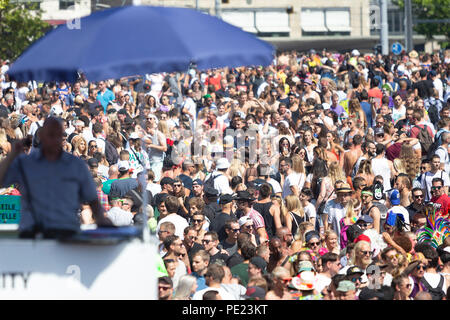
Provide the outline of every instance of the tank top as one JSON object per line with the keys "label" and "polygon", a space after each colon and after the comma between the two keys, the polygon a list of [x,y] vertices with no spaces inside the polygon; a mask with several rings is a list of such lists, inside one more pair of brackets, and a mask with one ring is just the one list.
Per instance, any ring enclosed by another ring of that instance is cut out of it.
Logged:
{"label": "tank top", "polygon": [[[162,162],[164,159],[164,152],[152,148],[148,148],[148,152],[149,158],[151,162]],[[152,144],[159,146],[160,146],[160,144],[158,138],[159,131],[155,131],[155,134],[152,136],[150,136],[152,141]]]}
{"label": "tank top", "polygon": [[303,218],[292,212],[289,212],[289,214],[292,218],[293,219],[292,224],[291,231],[292,235],[295,235],[297,232],[298,228],[301,223],[305,221],[305,215]]}
{"label": "tank top", "polygon": [[391,172],[390,168],[388,164],[388,160],[384,158],[379,159],[375,158],[371,161],[372,166],[372,170],[375,176],[380,174],[383,178],[383,186],[384,190],[389,190],[391,189],[391,185],[390,181],[391,177]]}
{"label": "tank top", "polygon": [[272,205],[272,201],[267,203],[257,203],[253,204],[253,208],[260,213],[264,220],[266,231],[270,239],[271,238],[275,235],[275,226],[274,219],[270,212],[270,209]]}

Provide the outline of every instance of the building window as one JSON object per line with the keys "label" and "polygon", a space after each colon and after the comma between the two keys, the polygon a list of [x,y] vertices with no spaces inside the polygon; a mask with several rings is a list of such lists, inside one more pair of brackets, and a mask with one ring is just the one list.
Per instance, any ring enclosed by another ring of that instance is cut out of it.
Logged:
{"label": "building window", "polygon": [[222,10],[222,17],[223,20],[246,31],[261,37],[289,37],[290,32],[289,21],[289,14],[284,10]]}
{"label": "building window", "polygon": [[350,35],[351,30],[350,19],[350,8],[303,8],[301,12],[301,21],[302,35],[307,36],[334,35]]}
{"label": "building window", "polygon": [[232,10],[228,11],[222,11],[222,19],[227,22],[248,32],[255,34],[258,32],[255,26],[255,12],[251,11]]}
{"label": "building window", "polygon": [[290,33],[289,20],[289,14],[285,11],[256,11],[255,21],[255,25],[258,32],[258,36],[265,37],[288,37]]}
{"label": "building window", "polygon": [[75,1],[73,0],[59,0],[59,10],[67,10],[71,8],[72,7],[73,9],[75,5]]}

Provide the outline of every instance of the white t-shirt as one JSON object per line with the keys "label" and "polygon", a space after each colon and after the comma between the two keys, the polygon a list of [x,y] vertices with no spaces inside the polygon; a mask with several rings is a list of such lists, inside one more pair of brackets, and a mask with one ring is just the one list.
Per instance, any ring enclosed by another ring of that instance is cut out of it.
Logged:
{"label": "white t-shirt", "polygon": [[450,186],[450,181],[448,173],[445,172],[441,170],[439,170],[434,174],[430,171],[425,173],[425,175],[422,179],[421,186],[421,188],[425,190],[426,188],[425,201],[429,201],[431,198],[431,192],[432,180],[435,178],[442,178],[444,182],[444,186]]}
{"label": "white t-shirt", "polygon": [[219,194],[233,194],[233,192],[229,184],[229,182],[228,178],[224,175],[219,173],[216,173],[212,176],[217,178],[214,178],[214,188],[219,191]]}
{"label": "white t-shirt", "polygon": [[97,146],[98,152],[101,152],[103,155],[105,152],[105,145],[106,147],[105,139],[100,137],[99,137],[95,139]]}
{"label": "white t-shirt", "polygon": [[173,213],[160,220],[157,225],[156,232],[158,234],[161,224],[165,222],[170,222],[174,224],[175,226],[175,232],[174,234],[180,238],[182,240],[184,240],[184,229],[189,226],[188,222],[184,218],[180,216],[175,213]]}
{"label": "white t-shirt", "polygon": [[[437,273],[437,274],[425,272],[424,275],[425,280],[429,283],[432,288],[437,288],[437,287],[439,284],[441,278],[441,274]],[[446,290],[447,286],[445,276],[442,288],[443,292],[446,293]]]}
{"label": "white t-shirt", "polygon": [[321,274],[317,274],[316,279],[316,283],[315,290],[320,293],[321,291],[331,283],[331,278]]}
{"label": "white t-shirt", "polygon": [[283,185],[282,195],[283,199],[292,194],[292,192],[290,188],[291,186],[295,186],[297,187],[299,191],[301,191],[304,185],[306,179],[306,175],[303,173],[297,173],[292,171],[286,178]]}
{"label": "white t-shirt", "polygon": [[153,183],[149,181],[149,182],[146,189],[151,192],[153,196],[154,196],[159,193],[160,193],[162,189],[160,184]]}
{"label": "white t-shirt", "polygon": [[271,177],[268,181],[268,183],[272,186],[273,192],[273,193],[277,194],[275,193],[282,193],[282,189],[280,183],[276,180],[272,178]]}
{"label": "white t-shirt", "polygon": [[[334,201],[334,200],[330,200],[326,202],[325,207],[323,212],[328,215],[328,223],[335,232],[339,235],[340,233],[340,220],[345,217],[346,213],[346,208],[341,205],[340,203]],[[338,236],[338,241],[340,244],[340,239]]]}
{"label": "white t-shirt", "polygon": [[222,288],[218,288],[208,287],[207,288],[197,291],[193,296],[192,300],[203,300],[203,294],[211,290],[217,291],[220,293],[219,294],[223,300],[235,300],[235,297],[231,294]]}
{"label": "white t-shirt", "polygon": [[133,214],[118,207],[112,207],[106,214],[107,216],[112,222],[115,226],[128,226],[133,224]]}
{"label": "white t-shirt", "polygon": [[315,207],[312,203],[308,203],[303,209],[308,219],[315,218],[316,218],[316,211]]}
{"label": "white t-shirt", "polygon": [[446,151],[444,147],[440,147],[436,149],[435,154],[439,156],[440,158],[440,162],[445,164],[445,171],[448,173],[446,174],[450,173],[450,163],[448,154],[447,149]]}
{"label": "white t-shirt", "polygon": [[398,109],[394,107],[393,109],[392,107],[392,118],[394,122],[397,122],[401,117],[405,115],[406,111],[406,109],[404,105],[401,105]]}
{"label": "white t-shirt", "polygon": [[186,108],[188,112],[192,115],[192,119],[190,115],[189,118],[190,119],[192,128],[195,128],[196,120],[196,109],[197,105],[196,104],[192,98],[188,97],[185,101],[183,107],[184,108]]}

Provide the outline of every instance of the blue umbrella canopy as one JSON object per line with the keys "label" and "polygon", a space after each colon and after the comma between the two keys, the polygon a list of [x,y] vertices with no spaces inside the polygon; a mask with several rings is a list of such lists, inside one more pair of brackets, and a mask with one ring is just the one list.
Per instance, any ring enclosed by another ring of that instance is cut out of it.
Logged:
{"label": "blue umbrella canopy", "polygon": [[70,28],[64,24],[51,31],[31,45],[11,66],[9,74],[18,81],[36,80],[41,81],[76,81],[78,72],[84,72],[89,80],[96,81],[139,74],[180,71],[187,71],[192,62],[196,63],[198,68],[202,70],[227,66],[232,67],[255,65],[270,65],[274,56],[274,46],[250,34],[217,18],[192,9],[184,8],[145,6],[129,6],[100,11],[80,19],[79,29]]}

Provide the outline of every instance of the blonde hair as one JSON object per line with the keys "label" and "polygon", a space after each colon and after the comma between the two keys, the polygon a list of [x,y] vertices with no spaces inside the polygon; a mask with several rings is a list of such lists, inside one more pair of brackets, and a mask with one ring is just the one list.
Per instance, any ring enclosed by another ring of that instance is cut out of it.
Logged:
{"label": "blonde hair", "polygon": [[365,244],[371,247],[371,243],[367,241],[362,240],[357,242],[353,250],[352,251],[351,256],[349,261],[351,265],[354,265],[356,260],[357,255],[357,251],[359,251],[361,247]]}
{"label": "blonde hair", "polygon": [[414,179],[420,171],[421,160],[415,156],[414,150],[412,146],[407,144],[403,144],[401,148],[400,154],[398,160],[399,158],[402,162],[405,174],[406,173],[410,178],[412,182]]}
{"label": "blonde hair", "polygon": [[168,128],[167,121],[165,120],[161,120],[158,122],[157,129],[161,132],[167,137],[171,136]]}
{"label": "blonde hair", "polygon": [[297,213],[300,217],[304,218],[305,214],[302,206],[300,201],[298,197],[294,195],[290,195],[285,198],[286,206],[286,211],[284,216],[283,214],[284,221],[287,221],[289,213],[289,212],[293,212]]}
{"label": "blonde hair", "polygon": [[243,177],[245,172],[245,170],[243,164],[241,160],[237,158],[236,158],[232,160],[230,166],[228,170],[229,175],[232,177],[236,176]]}
{"label": "blonde hair", "polygon": [[329,171],[328,175],[331,179],[333,186],[337,181],[341,180],[342,181],[346,181],[346,178],[342,168],[340,165],[338,161],[334,161],[330,163],[329,167]]}
{"label": "blonde hair", "polygon": [[304,163],[300,155],[295,154],[291,159],[292,159],[292,170],[297,173],[305,173],[305,168]]}
{"label": "blonde hair", "polygon": [[[83,155],[87,156],[88,148],[88,144],[87,142],[82,135],[76,135],[76,136],[72,138],[72,143],[74,147],[73,150],[74,153],[75,151]],[[80,151],[79,148],[81,142],[84,142],[86,147],[85,148],[84,152]]]}
{"label": "blonde hair", "polygon": [[405,164],[403,160],[404,159],[402,159],[397,158],[393,160],[393,165],[397,173],[401,173],[406,174],[406,169],[404,165]]}
{"label": "blonde hair", "polygon": [[307,221],[300,223],[296,233],[294,237],[294,239],[300,241],[303,245],[304,240],[304,236],[306,232],[310,231],[315,229],[315,227],[311,222]]}
{"label": "blonde hair", "polygon": [[371,162],[370,160],[361,160],[360,165],[358,169],[357,175],[358,174],[368,174],[373,175],[372,167]]}
{"label": "blonde hair", "polygon": [[346,211],[346,213],[345,217],[351,219],[358,216],[359,215],[355,212],[356,210],[360,205],[359,200],[357,199],[352,199],[352,200],[348,202],[345,209]]}

